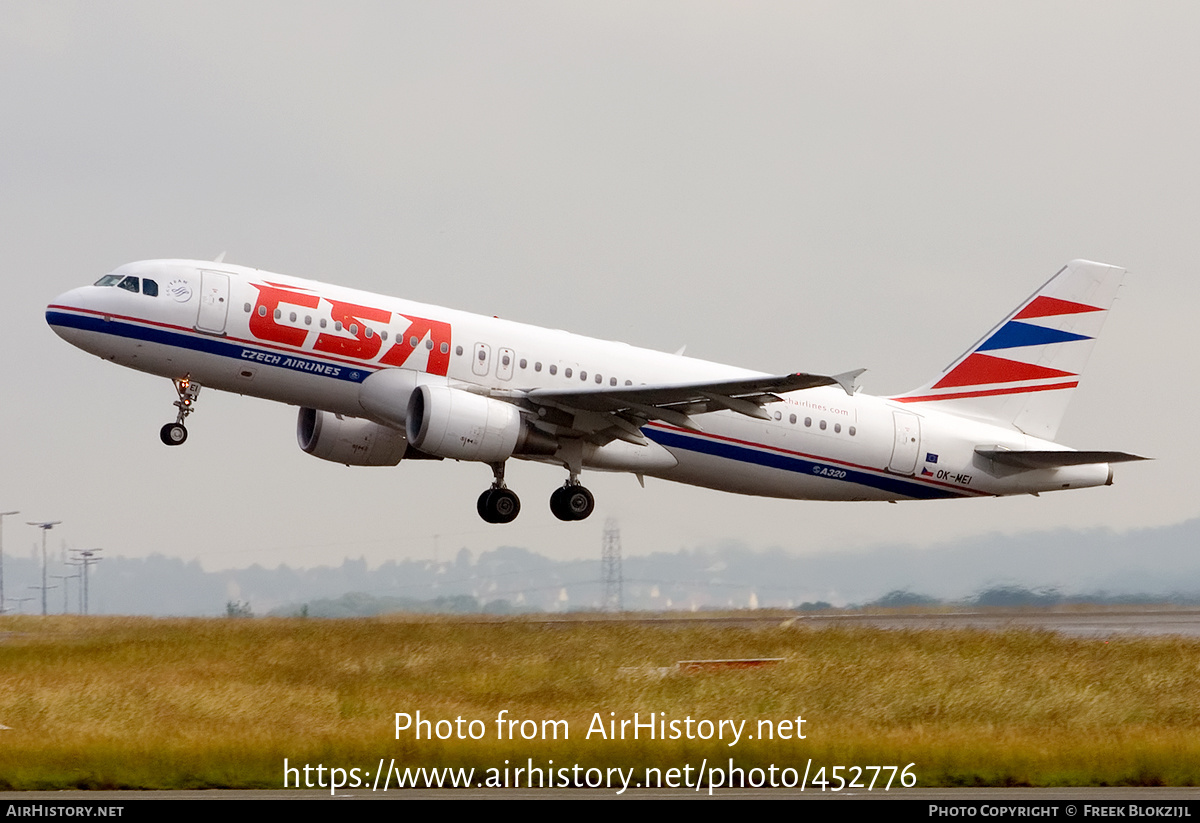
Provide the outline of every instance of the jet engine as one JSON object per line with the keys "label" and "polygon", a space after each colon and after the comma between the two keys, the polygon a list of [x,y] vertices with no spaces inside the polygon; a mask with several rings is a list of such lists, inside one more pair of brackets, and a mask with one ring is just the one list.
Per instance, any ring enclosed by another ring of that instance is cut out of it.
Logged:
{"label": "jet engine", "polygon": [[406,430],[410,444],[424,452],[446,458],[494,463],[503,461],[515,454],[553,455],[558,448],[555,439],[533,428],[522,417],[517,407],[507,402],[440,385],[421,385],[414,390],[409,401],[406,418]]}
{"label": "jet engine", "polygon": [[324,460],[355,466],[396,466],[406,454],[407,444],[404,432],[389,428],[365,419],[354,418],[308,408],[301,408],[298,416],[297,437],[300,448],[306,453]]}

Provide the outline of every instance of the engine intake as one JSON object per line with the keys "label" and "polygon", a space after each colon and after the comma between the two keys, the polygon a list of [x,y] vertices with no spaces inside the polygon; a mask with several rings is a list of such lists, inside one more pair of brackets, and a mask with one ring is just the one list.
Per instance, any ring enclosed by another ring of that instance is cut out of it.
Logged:
{"label": "engine intake", "polygon": [[451,459],[499,463],[515,454],[553,455],[557,448],[555,439],[535,429],[524,421],[518,409],[510,403],[439,385],[421,385],[412,393],[406,415],[406,431],[410,443],[424,452]]}
{"label": "engine intake", "polygon": [[302,407],[298,414],[297,437],[300,448],[306,453],[321,459],[353,466],[395,466],[404,458],[408,447],[404,432],[362,419],[349,417]]}

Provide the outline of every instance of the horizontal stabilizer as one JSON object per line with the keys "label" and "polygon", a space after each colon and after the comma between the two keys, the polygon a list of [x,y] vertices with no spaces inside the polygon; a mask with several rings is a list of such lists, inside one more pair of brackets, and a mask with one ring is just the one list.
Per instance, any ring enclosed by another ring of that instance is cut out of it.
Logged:
{"label": "horizontal stabilizer", "polygon": [[1151,459],[1122,452],[1104,451],[1033,450],[1022,451],[979,447],[974,450],[979,455],[1004,465],[1030,470],[1056,468],[1071,466],[1137,461]]}

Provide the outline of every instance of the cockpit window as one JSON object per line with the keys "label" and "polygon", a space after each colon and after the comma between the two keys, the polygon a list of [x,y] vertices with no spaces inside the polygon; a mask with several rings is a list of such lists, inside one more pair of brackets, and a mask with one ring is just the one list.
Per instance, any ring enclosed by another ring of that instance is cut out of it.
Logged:
{"label": "cockpit window", "polygon": [[154,297],[158,297],[158,285],[155,280],[147,279],[143,279],[142,284],[142,293],[147,296]]}
{"label": "cockpit window", "polygon": [[137,277],[133,276],[126,276],[118,285],[118,287],[134,293],[140,293],[139,281]]}
{"label": "cockpit window", "polygon": [[103,276],[93,284],[96,286],[113,286],[122,280],[122,275],[108,274]]}

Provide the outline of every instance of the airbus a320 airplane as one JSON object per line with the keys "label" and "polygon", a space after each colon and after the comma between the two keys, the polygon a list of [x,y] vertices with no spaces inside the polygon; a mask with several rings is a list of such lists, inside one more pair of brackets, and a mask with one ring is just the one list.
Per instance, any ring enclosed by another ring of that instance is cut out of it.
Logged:
{"label": "airbus a320 airplane", "polygon": [[504,484],[504,464],[513,457],[558,465],[567,471],[566,482],[550,495],[550,509],[560,520],[583,520],[594,510],[594,496],[579,482],[583,470],[622,471],[743,494],[795,499],[888,501],[1013,495],[1111,484],[1112,463],[1143,458],[1119,452],[1071,450],[1052,441],[1124,273],[1120,268],[1079,260],[1070,263],[939,375],[917,390],[893,397],[861,396],[853,385],[861,370],[830,376],[800,373],[777,376],[226,264],[184,260],[154,260],[124,265],[90,285],[67,292],[47,307],[47,321],[61,338],[108,361],[173,380],[178,395],[176,419],[160,430],[166,445],[182,445],[201,385],[299,406],[298,437],[301,450],[322,459],[355,466],[395,466],[403,459],[451,459],[488,464],[495,478],[478,499],[477,511],[487,523],[510,523],[520,512],[519,497]]}

